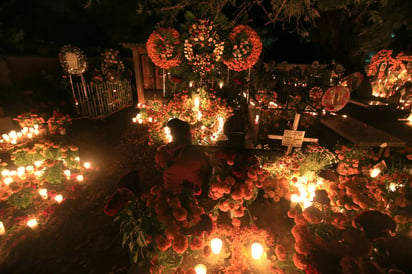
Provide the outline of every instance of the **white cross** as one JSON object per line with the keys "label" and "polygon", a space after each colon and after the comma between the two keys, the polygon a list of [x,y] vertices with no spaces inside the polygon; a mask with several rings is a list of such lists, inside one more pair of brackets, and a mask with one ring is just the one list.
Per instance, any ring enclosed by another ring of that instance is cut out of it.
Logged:
{"label": "white cross", "polygon": [[290,154],[292,150],[293,147],[301,147],[303,142],[318,142],[318,138],[304,138],[305,132],[306,131],[297,131],[298,126],[300,119],[301,114],[297,113],[296,112],[294,119],[292,130],[284,130],[284,132],[283,136],[277,135],[268,135],[268,139],[282,140],[282,146],[286,146],[288,147],[286,153],[286,155]]}

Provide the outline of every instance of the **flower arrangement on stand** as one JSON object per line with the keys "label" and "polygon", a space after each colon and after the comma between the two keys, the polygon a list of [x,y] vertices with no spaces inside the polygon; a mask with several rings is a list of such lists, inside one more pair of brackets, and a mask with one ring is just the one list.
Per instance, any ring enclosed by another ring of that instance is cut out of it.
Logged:
{"label": "flower arrangement on stand", "polygon": [[123,61],[121,60],[119,55],[119,51],[114,49],[106,49],[101,55],[102,59],[101,66],[101,70],[103,75],[106,80],[111,81],[118,81],[121,79],[125,69]]}
{"label": "flower arrangement on stand", "polygon": [[194,72],[198,72],[202,76],[209,74],[215,70],[217,62],[220,62],[224,49],[224,44],[217,32],[214,22],[208,19],[197,19],[189,28],[189,36],[184,43],[184,55],[188,62],[193,68]]}
{"label": "flower arrangement on stand", "polygon": [[48,129],[50,134],[56,134],[58,133],[62,135],[65,135],[68,127],[72,122],[72,120],[69,114],[63,114],[56,111],[53,111],[53,113],[51,117],[47,120]]}
{"label": "flower arrangement on stand", "polygon": [[59,53],[59,59],[62,66],[64,70],[70,74],[82,75],[86,70],[87,68],[87,61],[84,53],[80,48],[70,45],[66,45],[61,48],[61,49]]}
{"label": "flower arrangement on stand", "polygon": [[323,89],[319,87],[314,87],[310,89],[309,94],[310,104],[313,108],[318,110],[322,108],[322,100],[324,93]]}
{"label": "flower arrangement on stand", "polygon": [[224,64],[230,69],[236,71],[243,71],[248,69],[254,66],[258,60],[262,50],[262,43],[258,34],[251,27],[244,25],[238,25],[233,29],[228,38],[231,43],[231,47],[227,47],[231,52],[228,58],[223,60]]}
{"label": "flower arrangement on stand", "polygon": [[179,47],[180,43],[179,38],[179,33],[175,29],[168,27],[170,28],[161,28],[155,31],[150,35],[146,44],[147,51],[150,58],[156,66],[165,69],[169,69],[177,66],[181,63]]}

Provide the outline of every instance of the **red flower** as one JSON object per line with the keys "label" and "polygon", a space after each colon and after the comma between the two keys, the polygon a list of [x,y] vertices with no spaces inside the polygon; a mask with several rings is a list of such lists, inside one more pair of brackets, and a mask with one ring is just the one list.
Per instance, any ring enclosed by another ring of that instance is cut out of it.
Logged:
{"label": "red flower", "polygon": [[188,241],[187,237],[186,237],[182,235],[177,235],[173,241],[173,245],[172,245],[175,252],[180,253],[180,254],[185,252],[187,250],[188,246]]}
{"label": "red flower", "polygon": [[286,252],[285,248],[281,245],[277,245],[275,249],[275,251],[277,258],[281,261],[285,261],[286,259]]}
{"label": "red flower", "polygon": [[177,221],[185,221],[187,218],[188,213],[186,209],[181,207],[179,208],[175,208],[173,211],[173,215]]}
{"label": "red flower", "polygon": [[160,235],[157,235],[156,238],[157,247],[162,251],[166,251],[170,246],[171,248],[171,240],[167,238]]}
{"label": "red flower", "polygon": [[197,250],[201,248],[202,248],[203,244],[203,241],[201,237],[194,237],[190,243],[190,245],[189,245],[192,250]]}

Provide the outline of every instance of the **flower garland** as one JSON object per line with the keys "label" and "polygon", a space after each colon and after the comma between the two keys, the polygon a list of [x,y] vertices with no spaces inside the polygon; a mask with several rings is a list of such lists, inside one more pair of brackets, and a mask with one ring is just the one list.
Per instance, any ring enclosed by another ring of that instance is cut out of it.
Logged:
{"label": "flower garland", "polygon": [[59,59],[62,66],[64,70],[68,72],[69,74],[73,74],[80,75],[84,73],[87,67],[86,57],[85,56],[82,50],[77,47],[70,45],[64,45],[60,51],[59,55]]}
{"label": "flower garland", "polygon": [[251,27],[244,25],[237,25],[233,30],[229,36],[229,40],[233,42],[233,48],[230,59],[222,61],[227,65],[229,69],[236,71],[241,71],[246,70],[250,68],[255,65],[258,60],[262,50],[262,43],[258,34]]}
{"label": "flower garland", "polygon": [[101,65],[101,69],[104,76],[107,80],[111,80],[111,81],[120,79],[122,74],[123,73],[125,68],[124,65],[123,61],[121,61],[119,55],[119,51],[114,49],[107,49],[109,50],[105,50],[102,54],[102,58],[103,58]]}
{"label": "flower garland", "polygon": [[189,28],[189,38],[185,40],[184,47],[184,51],[185,57],[193,68],[194,72],[199,72],[202,76],[207,73],[211,73],[215,68],[216,62],[220,61],[224,48],[224,42],[222,42],[215,28],[213,21],[207,19],[205,20],[200,19]]}
{"label": "flower garland", "polygon": [[179,33],[175,29],[168,27],[170,28],[161,28],[155,31],[150,35],[148,40],[146,44],[147,51],[150,58],[155,65],[164,69],[167,69],[178,66],[181,62],[180,55],[178,48],[180,43],[179,40]]}

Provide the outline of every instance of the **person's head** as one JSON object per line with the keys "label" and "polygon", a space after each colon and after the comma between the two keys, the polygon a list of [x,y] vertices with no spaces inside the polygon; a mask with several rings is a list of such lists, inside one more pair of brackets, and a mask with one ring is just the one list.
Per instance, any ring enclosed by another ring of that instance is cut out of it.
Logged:
{"label": "person's head", "polygon": [[190,143],[192,142],[192,138],[189,124],[188,123],[177,118],[171,118],[167,123],[167,127],[169,127],[173,138],[173,142],[180,143]]}

